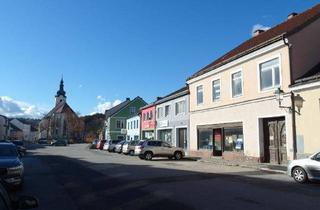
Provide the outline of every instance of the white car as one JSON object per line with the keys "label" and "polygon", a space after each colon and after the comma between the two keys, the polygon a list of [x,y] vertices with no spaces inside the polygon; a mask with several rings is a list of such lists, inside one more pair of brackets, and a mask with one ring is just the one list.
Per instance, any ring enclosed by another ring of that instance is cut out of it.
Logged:
{"label": "white car", "polygon": [[103,147],[103,150],[108,150],[109,148],[109,141],[106,141]]}
{"label": "white car", "polygon": [[143,144],[145,141],[146,140],[140,140],[138,144],[134,146],[134,155],[140,155],[140,154],[142,150],[142,148],[141,148]]}
{"label": "white car", "polygon": [[288,166],[288,170],[287,172],[289,176],[293,177],[296,182],[300,183],[304,183],[308,181],[309,180],[319,180],[320,182],[320,152],[314,154],[307,158],[303,159],[293,160]]}

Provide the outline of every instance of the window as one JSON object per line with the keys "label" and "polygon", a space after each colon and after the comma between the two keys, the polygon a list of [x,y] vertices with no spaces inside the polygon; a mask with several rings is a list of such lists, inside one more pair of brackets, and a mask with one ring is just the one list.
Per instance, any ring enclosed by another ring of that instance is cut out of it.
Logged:
{"label": "window", "polygon": [[203,86],[201,85],[197,87],[197,105],[199,105],[203,103]]}
{"label": "window", "polygon": [[272,89],[280,86],[280,73],[279,62],[279,58],[276,58],[269,61],[262,63],[259,65],[260,83],[260,90],[263,90]]}
{"label": "window", "polygon": [[166,105],[165,108],[165,116],[166,118],[169,114],[170,110],[170,105]]}
{"label": "window", "polygon": [[232,87],[232,97],[234,97],[241,96],[242,94],[242,73],[243,72],[239,71],[237,72],[236,72],[232,74],[231,73]]}
{"label": "window", "polygon": [[216,79],[218,80],[214,80],[212,83],[212,100],[214,101],[218,101],[220,98],[220,79]]}
{"label": "window", "polygon": [[153,118],[153,111],[150,111],[150,113],[149,118],[150,116],[149,120],[152,120]]}
{"label": "window", "polygon": [[136,107],[130,107],[129,110],[130,110],[130,114],[135,114],[136,112]]}
{"label": "window", "polygon": [[133,121],[131,121],[130,124],[130,129],[133,129]]}
{"label": "window", "polygon": [[127,128],[129,129],[129,121],[127,124]]}
{"label": "window", "polygon": [[117,128],[121,128],[121,124],[120,120],[117,120],[116,122],[116,126]]}
{"label": "window", "polygon": [[164,141],[171,145],[172,145],[172,131],[169,129],[165,129],[167,130],[159,130],[158,132],[158,136],[159,140]]}
{"label": "window", "polygon": [[242,151],[243,149],[243,145],[244,141],[243,136],[243,131],[242,127],[235,127],[231,128],[225,128],[224,131],[224,150],[227,151]]}
{"label": "window", "polygon": [[146,113],[143,113],[143,120],[146,121]]}
{"label": "window", "polygon": [[163,115],[163,111],[162,107],[158,107],[157,118],[161,118]]}
{"label": "window", "polygon": [[185,108],[186,110],[185,105],[185,101],[182,101],[175,103],[175,114],[177,115],[181,113],[185,113]]}
{"label": "window", "polygon": [[199,128],[198,131],[198,145],[199,149],[213,150],[213,130],[211,129],[203,128]]}

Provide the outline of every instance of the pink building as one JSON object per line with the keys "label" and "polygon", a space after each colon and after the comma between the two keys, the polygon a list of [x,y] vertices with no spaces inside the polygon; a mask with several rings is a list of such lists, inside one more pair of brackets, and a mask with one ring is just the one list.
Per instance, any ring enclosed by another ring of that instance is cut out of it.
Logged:
{"label": "pink building", "polygon": [[141,135],[142,139],[154,139],[155,137],[156,119],[155,109],[155,105],[153,103],[141,108]]}

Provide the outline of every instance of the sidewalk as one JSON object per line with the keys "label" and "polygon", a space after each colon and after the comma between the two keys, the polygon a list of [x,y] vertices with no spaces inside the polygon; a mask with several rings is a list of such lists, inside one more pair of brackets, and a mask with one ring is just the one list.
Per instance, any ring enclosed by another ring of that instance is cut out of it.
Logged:
{"label": "sidewalk", "polygon": [[287,165],[278,165],[267,163],[258,163],[246,161],[229,160],[225,160],[220,157],[205,158],[191,157],[190,156],[185,158],[195,160],[199,162],[211,163],[217,165],[222,165],[239,167],[256,169],[259,170],[267,172],[276,173],[286,174],[287,172]]}

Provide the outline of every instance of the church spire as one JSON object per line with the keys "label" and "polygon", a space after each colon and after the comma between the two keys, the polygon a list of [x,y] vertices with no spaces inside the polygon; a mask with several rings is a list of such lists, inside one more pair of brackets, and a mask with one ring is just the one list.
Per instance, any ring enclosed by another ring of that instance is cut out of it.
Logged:
{"label": "church spire", "polygon": [[62,102],[66,102],[66,93],[64,89],[64,84],[63,77],[62,77],[60,82],[60,86],[58,91],[57,92],[56,97],[55,95],[56,101],[56,105]]}
{"label": "church spire", "polygon": [[66,97],[65,93],[66,95],[66,92],[64,90],[64,83],[63,78],[62,76],[60,83],[60,87],[58,91],[57,92],[56,98],[57,97],[62,96]]}

